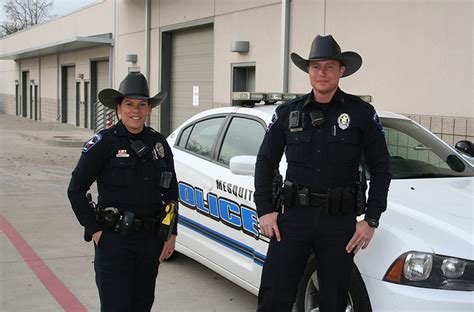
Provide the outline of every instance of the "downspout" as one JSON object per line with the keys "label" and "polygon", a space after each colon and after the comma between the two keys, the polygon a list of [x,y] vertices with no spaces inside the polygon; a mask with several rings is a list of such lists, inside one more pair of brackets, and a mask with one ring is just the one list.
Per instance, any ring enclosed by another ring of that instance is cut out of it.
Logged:
{"label": "downspout", "polygon": [[[149,89],[151,89],[150,86],[150,42],[151,14],[151,0],[146,0],[145,9],[145,54],[144,75],[148,81]],[[147,125],[149,126],[151,122],[151,115],[148,115],[147,121]]]}
{"label": "downspout", "polygon": [[114,53],[113,48],[114,50],[114,46],[112,43],[109,50],[109,64],[108,73],[109,77],[108,82],[110,88],[114,88],[113,81],[113,66],[114,62],[113,57],[114,59]]}
{"label": "downspout", "polygon": [[60,88],[61,90],[60,74],[60,70],[61,70],[59,62],[59,54],[56,54],[57,64],[56,63],[57,69],[57,122],[58,120],[61,124],[62,123],[61,118],[61,112],[62,114],[60,107],[61,103],[60,94],[61,96]]}
{"label": "downspout", "polygon": [[[108,71],[109,79],[108,83],[110,88],[114,88],[113,81],[113,67],[114,59],[113,61],[114,55],[114,44],[111,44],[109,51],[109,66]],[[115,111],[109,108],[104,107],[103,124],[103,129],[107,129],[108,122],[112,121],[111,125],[115,124],[115,115],[116,115]],[[94,110],[97,118],[97,104]],[[96,123],[97,125],[97,121],[96,119]]]}
{"label": "downspout", "polygon": [[23,107],[22,103],[23,99],[22,86],[22,74],[21,63],[21,59],[19,59],[18,62],[19,71],[18,76],[18,80],[19,84],[18,89],[18,97],[19,101],[18,106],[18,116],[22,116]]}
{"label": "downspout", "polygon": [[289,50],[289,33],[290,11],[290,0],[282,0],[282,6],[281,37],[282,46],[281,49],[282,53],[281,57],[282,65],[282,86],[281,88],[283,93],[288,92],[288,86]]}
{"label": "downspout", "polygon": [[[116,22],[118,14],[117,13],[117,6],[115,1],[113,1],[113,10],[114,14],[113,19],[113,32],[112,37],[113,41],[109,49],[109,59],[108,78],[109,88],[115,88],[114,83],[115,79],[114,74],[114,67],[116,71],[117,64],[115,64],[114,57],[114,50],[117,39],[117,33],[118,35],[117,26],[117,22]],[[108,126],[107,125],[108,114],[112,115],[111,120],[114,125],[115,121],[116,113],[114,110],[110,110],[104,106],[104,114],[102,122],[104,129]],[[97,117],[98,99],[97,99],[96,103],[91,103],[94,107],[94,112],[95,116],[94,118],[96,126],[95,124],[92,129],[95,129],[98,122],[96,117]],[[97,69],[96,74],[97,76]]]}
{"label": "downspout", "polygon": [[149,83],[150,81],[150,76],[149,78],[150,70],[150,39],[151,17],[151,0],[146,0],[145,15],[145,55],[144,74],[148,81]]}
{"label": "downspout", "polygon": [[324,0],[324,20],[323,31],[323,35],[326,35],[326,25],[327,9],[327,0]]}
{"label": "downspout", "polygon": [[41,120],[41,115],[42,117],[41,110],[42,110],[41,107],[41,91],[42,87],[41,82],[42,70],[41,57],[40,55],[38,65],[39,69],[38,88],[38,94],[37,94],[39,99],[37,99],[38,109],[38,114],[37,116],[38,120]]}

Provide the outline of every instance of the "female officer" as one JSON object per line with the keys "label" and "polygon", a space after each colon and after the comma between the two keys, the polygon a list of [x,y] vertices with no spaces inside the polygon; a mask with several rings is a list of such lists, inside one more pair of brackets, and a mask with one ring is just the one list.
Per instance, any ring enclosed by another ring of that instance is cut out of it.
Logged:
{"label": "female officer", "polygon": [[[162,103],[166,97],[162,92],[150,98],[147,82],[141,73],[129,73],[121,83],[118,91],[111,89],[104,89],[98,95],[100,101],[107,107],[115,110],[120,119],[117,124],[96,134],[84,145],[80,159],[72,175],[68,189],[68,195],[74,212],[81,225],[85,227],[86,234],[91,234],[95,247],[95,257],[94,266],[101,304],[101,311],[150,311],[154,300],[155,281],[157,276],[159,263],[171,256],[174,250],[177,232],[176,221],[172,227],[172,235],[158,235],[161,222],[164,215],[164,204],[177,201],[178,195],[176,174],[174,168],[172,152],[164,136],[149,127],[145,126],[145,122],[152,109]],[[98,209],[95,213],[89,204],[86,194],[94,180],[97,181],[98,195]]]}

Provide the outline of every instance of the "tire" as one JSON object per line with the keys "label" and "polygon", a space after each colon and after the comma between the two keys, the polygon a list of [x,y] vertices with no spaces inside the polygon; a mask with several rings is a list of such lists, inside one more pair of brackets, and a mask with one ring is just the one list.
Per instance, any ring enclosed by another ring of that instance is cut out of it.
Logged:
{"label": "tire", "polygon": [[[292,311],[303,312],[315,312],[319,311],[319,287],[317,279],[316,260],[313,254],[309,260],[304,274],[300,282],[295,304],[296,309]],[[348,299],[348,304],[345,312],[372,312],[370,301],[364,282],[355,264],[353,266],[351,284]]]}

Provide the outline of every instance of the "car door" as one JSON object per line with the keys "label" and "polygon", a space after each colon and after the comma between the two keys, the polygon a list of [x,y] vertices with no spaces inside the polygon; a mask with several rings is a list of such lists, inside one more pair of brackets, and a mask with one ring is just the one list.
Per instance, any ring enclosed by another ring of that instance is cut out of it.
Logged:
{"label": "car door", "polygon": [[[257,217],[253,200],[253,178],[249,176],[240,176],[232,174],[229,168],[229,161],[233,156],[242,155],[256,155],[265,132],[265,127],[263,122],[257,118],[248,115],[230,114],[227,118],[221,117],[204,120],[196,123],[192,128],[183,130],[177,145],[185,148],[176,150],[175,157],[176,166],[179,170],[178,174],[180,198],[180,233],[178,243],[198,254],[204,260],[247,282],[255,283],[254,273],[257,262],[263,262],[255,257],[254,247],[258,234]],[[210,135],[216,140],[211,144],[209,139]],[[218,132],[214,131],[219,128]]]}
{"label": "car door", "polygon": [[234,247],[227,246],[223,254],[228,258],[224,261],[231,267],[231,272],[258,288],[261,269],[265,256],[255,250],[255,246],[260,237],[258,229],[258,220],[253,196],[254,190],[254,180],[252,176],[237,175],[232,173],[229,168],[230,159],[235,156],[245,155],[256,156],[264,136],[266,126],[262,120],[253,116],[244,114],[232,114],[216,149],[216,193],[219,198],[221,215],[218,227],[221,233],[231,240]]}
{"label": "car door", "polygon": [[[213,151],[221,130],[225,123],[228,114],[220,114],[206,117],[190,124],[181,130],[173,151],[179,191],[179,232],[177,243],[184,247],[187,251],[198,255],[195,259],[202,257],[202,261],[216,261],[216,249],[209,242],[213,234],[211,228],[213,223],[209,216],[209,212],[207,200],[207,194],[212,192],[215,174],[211,171],[214,166],[212,162]],[[214,212],[215,204],[210,194],[212,211]]]}

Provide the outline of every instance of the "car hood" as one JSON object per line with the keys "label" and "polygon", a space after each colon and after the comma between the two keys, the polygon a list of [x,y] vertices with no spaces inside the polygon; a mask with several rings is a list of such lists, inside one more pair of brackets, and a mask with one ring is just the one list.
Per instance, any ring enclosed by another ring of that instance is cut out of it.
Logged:
{"label": "car hood", "polygon": [[473,221],[474,209],[474,177],[460,178],[414,179],[393,180],[390,186],[387,216],[389,222],[397,222],[397,226],[403,226],[411,234],[418,238],[423,240],[432,251],[437,254],[470,259],[474,259],[474,225]]}

